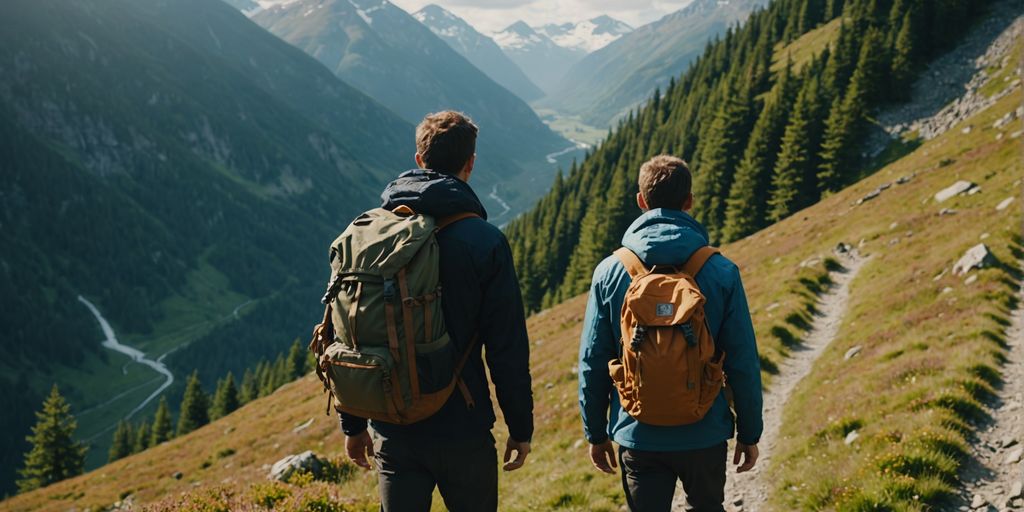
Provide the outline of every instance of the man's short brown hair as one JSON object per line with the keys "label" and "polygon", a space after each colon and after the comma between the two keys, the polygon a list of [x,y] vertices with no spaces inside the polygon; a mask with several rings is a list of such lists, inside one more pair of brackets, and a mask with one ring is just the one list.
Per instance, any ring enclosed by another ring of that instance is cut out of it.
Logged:
{"label": "man's short brown hair", "polygon": [[681,209],[691,192],[692,177],[687,163],[682,159],[668,155],[659,155],[644,163],[640,169],[638,182],[640,192],[650,209],[664,208]]}
{"label": "man's short brown hair", "polygon": [[451,111],[445,111],[427,115],[416,129],[416,147],[425,168],[451,175],[458,174],[474,154],[478,129],[469,117],[459,112]]}

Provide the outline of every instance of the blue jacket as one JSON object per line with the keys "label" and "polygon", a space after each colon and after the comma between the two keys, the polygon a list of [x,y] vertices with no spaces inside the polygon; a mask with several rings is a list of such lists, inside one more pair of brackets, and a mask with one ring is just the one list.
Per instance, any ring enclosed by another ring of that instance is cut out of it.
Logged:
{"label": "blue jacket", "polygon": [[[404,173],[388,186],[382,195],[382,207],[390,210],[404,204],[419,213],[440,217],[466,212],[476,213],[483,218],[462,220],[439,232],[437,236],[440,253],[440,280],[443,291],[442,306],[446,328],[460,354],[476,332],[480,338],[462,374],[476,405],[473,409],[467,408],[463,397],[457,390],[439,412],[420,422],[403,426],[374,421],[373,428],[384,437],[447,438],[461,439],[486,435],[494,425],[495,417],[481,351],[486,346],[486,364],[511,437],[518,441],[530,441],[533,434],[533,403],[529,365],[529,346],[523,306],[510,248],[503,232],[485,220],[487,215],[477,196],[467,183],[449,176],[426,170],[414,170]],[[366,430],[367,420],[346,414],[341,414],[342,429],[349,436]]]}
{"label": "blue jacket", "polygon": [[[581,339],[579,357],[579,398],[586,437],[591,443],[598,444],[610,438],[626,448],[648,451],[678,451],[707,448],[733,437],[733,417],[723,391],[715,401],[706,416],[698,423],[674,427],[655,426],[640,423],[623,411],[608,371],[607,362],[620,354],[620,311],[631,279],[619,259],[614,254],[599,264],[594,273]],[[724,256],[716,255],[711,258],[695,278],[706,299],[705,312],[714,341],[726,353],[724,367],[728,381],[733,390],[738,424],[738,441],[747,444],[758,443],[762,432],[762,393],[758,352],[747,301],[737,266]],[[647,266],[683,264],[698,249],[708,244],[708,233],[695,219],[680,210],[656,209],[647,212],[634,221],[623,237],[622,244],[636,253]]]}

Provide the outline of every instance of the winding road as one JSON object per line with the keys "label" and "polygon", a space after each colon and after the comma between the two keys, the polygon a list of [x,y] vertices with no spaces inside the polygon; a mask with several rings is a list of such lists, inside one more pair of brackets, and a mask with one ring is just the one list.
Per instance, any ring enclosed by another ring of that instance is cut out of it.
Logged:
{"label": "winding road", "polygon": [[80,295],[76,298],[88,308],[98,322],[105,337],[101,345],[105,348],[126,355],[134,362],[150,367],[164,378],[164,382],[152,393],[127,414],[123,419],[129,419],[157,397],[175,381],[172,373],[163,362],[161,358],[155,361],[147,358],[145,353],[135,348],[122,344],[118,341],[114,330],[95,305]]}

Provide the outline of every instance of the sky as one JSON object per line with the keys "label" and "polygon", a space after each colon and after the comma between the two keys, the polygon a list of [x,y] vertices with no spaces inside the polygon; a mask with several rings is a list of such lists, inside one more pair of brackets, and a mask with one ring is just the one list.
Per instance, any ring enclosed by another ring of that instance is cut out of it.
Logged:
{"label": "sky", "polygon": [[498,32],[519,19],[532,26],[537,26],[552,23],[577,22],[605,14],[625,22],[634,28],[654,21],[689,4],[693,0],[390,0],[395,4],[412,13],[431,3],[437,4],[465,19],[478,30],[485,33]]}

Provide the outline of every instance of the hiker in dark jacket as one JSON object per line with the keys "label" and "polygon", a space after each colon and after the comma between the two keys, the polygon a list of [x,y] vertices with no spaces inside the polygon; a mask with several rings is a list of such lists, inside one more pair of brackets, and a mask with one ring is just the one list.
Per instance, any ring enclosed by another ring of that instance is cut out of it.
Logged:
{"label": "hiker in dark jacket", "polygon": [[373,420],[376,446],[367,431],[367,420],[347,414],[340,414],[348,454],[357,465],[369,469],[368,455],[375,457],[383,510],[402,512],[430,511],[435,485],[450,511],[497,511],[498,497],[497,453],[491,430],[496,420],[481,352],[486,346],[486,362],[510,435],[505,447],[503,470],[511,471],[522,467],[529,452],[533,429],[531,378],[529,371],[529,350],[524,311],[510,248],[502,232],[486,221],[487,213],[467,182],[473,172],[477,127],[464,115],[451,111],[428,115],[416,131],[416,163],[422,168],[405,172],[382,193],[383,208],[391,210],[404,205],[419,213],[439,218],[471,211],[480,216],[455,223],[436,234],[440,251],[440,277],[445,325],[459,354],[474,340],[478,340],[461,375],[474,404],[470,409],[462,393],[456,391],[438,413],[425,420],[403,426]]}
{"label": "hiker in dark jacket", "polygon": [[[631,511],[670,511],[677,480],[681,480],[687,497],[687,511],[722,512],[726,477],[726,441],[734,436],[734,419],[723,390],[705,416],[696,423],[672,427],[643,424],[622,410],[607,364],[621,352],[620,313],[631,279],[621,261],[613,255],[601,262],[594,273],[579,352],[579,397],[586,438],[590,441],[591,462],[601,471],[614,474],[616,459],[612,442],[618,444],[623,486]],[[725,353],[724,369],[729,386],[733,390],[738,440],[732,463],[739,464],[738,473],[752,469],[758,457],[757,445],[762,432],[762,393],[758,353],[746,297],[737,266],[722,255],[712,256],[694,278],[706,300],[704,307],[708,326],[717,347]],[[627,229],[621,244],[635,253],[648,268],[657,265],[681,265],[709,242],[706,230],[687,212],[693,204],[690,172],[684,160],[661,155],[644,164],[639,173],[638,205],[644,213]]]}

